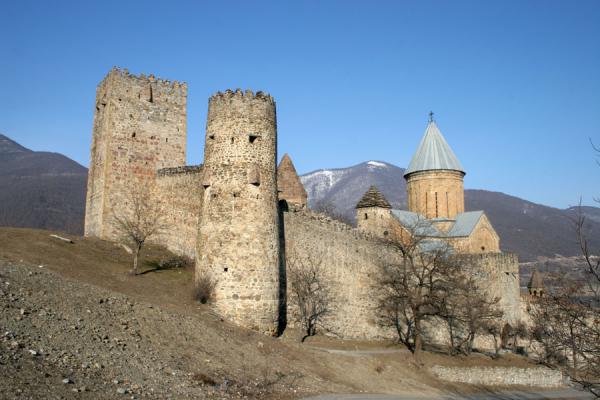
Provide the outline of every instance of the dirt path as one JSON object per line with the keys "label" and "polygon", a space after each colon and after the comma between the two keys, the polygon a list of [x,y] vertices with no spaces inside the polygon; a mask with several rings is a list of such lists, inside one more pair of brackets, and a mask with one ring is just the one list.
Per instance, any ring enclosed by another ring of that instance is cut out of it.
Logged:
{"label": "dirt path", "polygon": [[352,394],[324,395],[308,397],[303,400],[560,400],[591,400],[595,398],[589,393],[568,389],[564,390],[537,392],[509,391],[490,393],[466,395],[462,396],[455,395],[433,396],[404,395],[400,394],[396,395],[376,394]]}

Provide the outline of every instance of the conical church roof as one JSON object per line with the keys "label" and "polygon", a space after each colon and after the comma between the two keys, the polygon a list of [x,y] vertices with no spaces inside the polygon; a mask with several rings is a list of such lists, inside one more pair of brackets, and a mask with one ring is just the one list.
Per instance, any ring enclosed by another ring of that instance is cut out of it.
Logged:
{"label": "conical church roof", "polygon": [[378,190],[375,186],[370,186],[369,190],[365,193],[359,202],[357,203],[356,208],[378,207],[385,208],[391,208],[391,206],[382,194]]}
{"label": "conical church roof", "polygon": [[438,128],[435,121],[431,120],[427,127],[424,135],[408,167],[405,171],[404,177],[414,172],[430,170],[453,170],[465,173],[458,159],[446,141]]}
{"label": "conical church roof", "polygon": [[532,273],[531,278],[527,286],[529,289],[533,289],[544,288],[544,284],[542,274],[535,267]]}

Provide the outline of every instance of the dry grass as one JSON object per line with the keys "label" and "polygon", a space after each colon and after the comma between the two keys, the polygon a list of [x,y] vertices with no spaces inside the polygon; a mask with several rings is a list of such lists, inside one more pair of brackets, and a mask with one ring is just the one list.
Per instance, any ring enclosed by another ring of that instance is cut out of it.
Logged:
{"label": "dry grass", "polygon": [[[427,373],[428,365],[503,365],[520,366],[529,364],[521,357],[503,357],[497,360],[482,356],[466,357],[449,357],[442,354],[424,353],[420,364],[407,351],[361,356],[328,353],[317,347],[350,350],[387,349],[400,350],[401,346],[388,342],[362,341],[345,341],[322,337],[312,337],[304,346],[286,337],[277,339],[268,337],[234,326],[215,317],[206,305],[201,305],[189,295],[194,289],[192,268],[155,269],[151,263],[174,256],[158,246],[148,245],[140,259],[141,272],[152,271],[136,276],[129,275],[131,257],[120,245],[110,242],[58,233],[76,242],[71,244],[50,237],[50,231],[10,228],[0,228],[0,260],[32,265],[40,265],[65,277],[124,294],[129,297],[165,308],[192,319],[199,329],[193,329],[184,342],[174,340],[161,343],[181,360],[182,368],[197,372],[200,365],[205,365],[193,378],[207,385],[221,384],[225,378],[242,386],[259,387],[261,391],[279,393],[282,386],[297,385],[302,388],[301,394],[329,392],[419,393],[436,395],[445,390],[460,391],[479,390],[474,387],[449,385],[438,381]],[[147,332],[164,337],[163,327],[158,325]]]}

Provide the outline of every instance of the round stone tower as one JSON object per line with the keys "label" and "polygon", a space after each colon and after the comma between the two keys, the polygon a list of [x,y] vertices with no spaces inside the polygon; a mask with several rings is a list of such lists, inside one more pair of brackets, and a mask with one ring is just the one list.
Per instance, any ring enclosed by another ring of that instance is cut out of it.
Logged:
{"label": "round stone tower", "polygon": [[234,92],[217,93],[209,99],[204,156],[203,186],[205,190],[200,219],[196,280],[208,273],[217,283],[214,298],[215,307],[220,314],[238,324],[248,328],[271,334],[277,333],[279,297],[279,238],[276,167],[277,151],[276,112],[275,103],[271,96],[258,91],[255,96],[249,89],[244,93],[239,89]]}
{"label": "round stone tower", "polygon": [[409,210],[420,214],[429,219],[439,219],[454,220],[456,215],[464,212],[464,189],[463,180],[465,173],[459,161],[442,135],[435,122],[431,119],[419,146],[404,175],[407,182],[408,202]]}

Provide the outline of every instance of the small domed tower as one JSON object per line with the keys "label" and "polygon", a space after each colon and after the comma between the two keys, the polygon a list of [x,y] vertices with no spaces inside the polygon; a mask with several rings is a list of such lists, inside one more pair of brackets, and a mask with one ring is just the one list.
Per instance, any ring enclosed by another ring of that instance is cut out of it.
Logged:
{"label": "small domed tower", "polygon": [[389,234],[391,214],[391,206],[384,196],[376,187],[372,185],[356,205],[356,217],[358,229],[368,232],[380,237],[387,237]]}
{"label": "small domed tower", "polygon": [[542,275],[537,268],[534,268],[529,282],[527,286],[529,294],[534,297],[544,297],[545,288]]}
{"label": "small domed tower", "polygon": [[433,113],[430,113],[430,120],[424,135],[404,175],[407,182],[408,202],[409,211],[418,213],[429,219],[446,219],[451,220],[455,219],[456,215],[464,212],[464,189],[463,180],[465,173],[459,161],[442,135],[433,119]]}
{"label": "small domed tower", "polygon": [[279,283],[279,232],[276,169],[277,150],[275,101],[270,96],[257,91],[256,96],[249,90],[244,93],[239,89],[234,92],[217,93],[209,99],[204,156],[204,174],[202,184],[205,190],[200,219],[196,279],[207,273],[217,281],[214,299],[216,310],[222,315],[240,325],[269,334],[276,334],[278,321]]}

